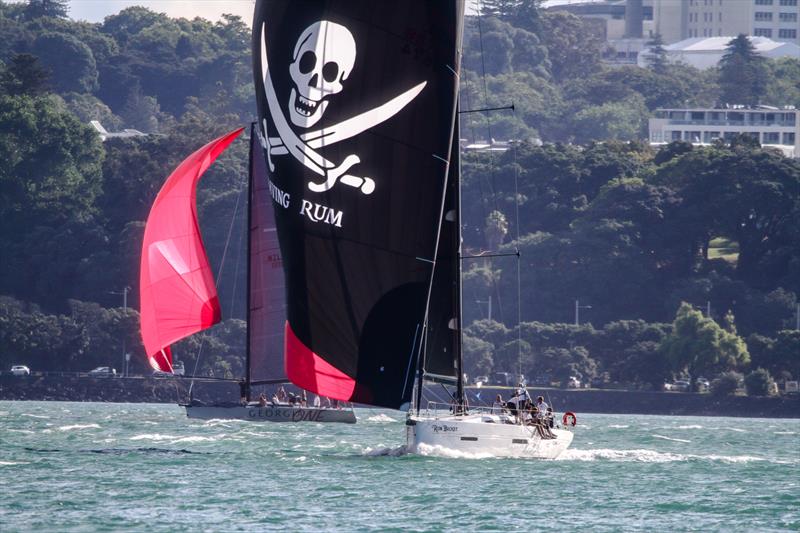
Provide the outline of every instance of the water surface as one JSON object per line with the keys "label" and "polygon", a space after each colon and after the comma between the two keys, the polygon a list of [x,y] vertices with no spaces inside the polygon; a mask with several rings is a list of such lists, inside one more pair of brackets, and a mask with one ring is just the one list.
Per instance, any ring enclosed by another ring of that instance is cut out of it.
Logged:
{"label": "water surface", "polygon": [[168,405],[41,402],[0,402],[0,531],[350,531],[541,530],[562,531],[800,531],[800,421],[727,418],[581,414],[572,447],[557,461],[405,455],[403,415],[394,411],[358,409],[358,424],[289,424],[188,420],[180,407]]}

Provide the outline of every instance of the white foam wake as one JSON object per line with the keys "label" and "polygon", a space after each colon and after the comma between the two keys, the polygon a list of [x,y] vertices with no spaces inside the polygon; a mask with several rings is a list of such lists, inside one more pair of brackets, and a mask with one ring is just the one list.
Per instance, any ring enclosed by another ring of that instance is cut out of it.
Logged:
{"label": "white foam wake", "polygon": [[430,445],[423,443],[419,443],[417,446],[417,454],[424,456],[428,456],[465,459],[483,459],[496,457],[495,455],[487,452],[477,453],[466,452],[464,451],[447,448],[440,445]]}
{"label": "white foam wake", "polygon": [[389,416],[381,413],[377,415],[371,416],[364,420],[368,422],[385,423],[393,423],[398,421]]}
{"label": "white foam wake", "polygon": [[750,456],[700,455],[690,454],[682,454],[642,449],[624,450],[602,449],[585,450],[575,449],[567,449],[555,460],[560,461],[595,461],[628,462],[659,463],[694,461],[716,461],[728,463],[743,463],[767,461],[765,458]]}
{"label": "white foam wake", "polygon": [[393,457],[397,457],[405,455],[408,453],[406,446],[403,445],[398,447],[385,447],[373,448],[369,447],[364,450],[363,453],[364,456],[373,457],[379,457],[384,456]]}
{"label": "white foam wake", "polygon": [[669,441],[685,443],[690,443],[691,441],[690,440],[675,438],[665,436],[657,434],[653,434],[652,437]]}
{"label": "white foam wake", "polygon": [[78,424],[72,425],[62,426],[58,428],[61,431],[68,431],[84,429],[100,428],[99,424]]}

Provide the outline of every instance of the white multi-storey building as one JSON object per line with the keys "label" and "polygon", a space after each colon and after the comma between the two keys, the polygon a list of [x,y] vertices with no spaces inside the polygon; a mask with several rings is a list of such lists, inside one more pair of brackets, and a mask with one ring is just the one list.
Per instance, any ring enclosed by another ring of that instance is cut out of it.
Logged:
{"label": "white multi-storey building", "polygon": [[742,34],[766,37],[779,41],[800,44],[800,1],[796,0],[653,0],[652,14],[656,32],[661,34],[665,42],[671,43],[689,38],[726,36]]}
{"label": "white multi-storey building", "polygon": [[649,140],[652,145],[659,145],[680,140],[699,145],[710,144],[719,139],[729,140],[739,134],[750,135],[764,146],[779,148],[787,157],[800,157],[800,124],[797,117],[799,111],[793,108],[780,109],[762,106],[758,108],[733,107],[728,109],[706,108],[678,109],[658,109],[649,121]]}

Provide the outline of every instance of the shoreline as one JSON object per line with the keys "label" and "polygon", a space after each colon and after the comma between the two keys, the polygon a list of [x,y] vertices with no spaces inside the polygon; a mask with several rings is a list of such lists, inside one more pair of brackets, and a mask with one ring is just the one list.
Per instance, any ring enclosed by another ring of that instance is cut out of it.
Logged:
{"label": "shoreline", "polygon": [[[728,396],[716,397],[706,393],[664,392],[597,389],[557,389],[529,387],[529,393],[534,397],[541,394],[557,412],[572,411],[576,413],[629,414],[677,416],[712,416],[785,419],[800,418],[800,395],[773,397]],[[0,376],[0,401],[79,401],[122,403],[161,403],[174,404],[187,401],[191,379],[170,377],[129,377],[103,378],[36,376],[22,377]],[[204,381],[197,379],[193,388],[193,398],[208,403],[238,401],[238,384],[232,381]],[[511,387],[466,387],[470,402],[490,402],[499,393],[505,398],[511,394]]]}

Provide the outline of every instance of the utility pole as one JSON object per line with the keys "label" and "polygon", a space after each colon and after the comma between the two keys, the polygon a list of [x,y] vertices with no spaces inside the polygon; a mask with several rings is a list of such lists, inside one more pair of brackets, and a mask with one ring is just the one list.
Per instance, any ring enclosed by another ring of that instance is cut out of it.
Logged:
{"label": "utility pole", "polygon": [[591,305],[587,305],[581,306],[578,299],[576,299],[575,302],[575,326],[579,326],[580,322],[579,321],[579,315],[580,309],[591,309],[592,307]]}
{"label": "utility pole", "polygon": [[[123,372],[123,376],[127,377],[129,356],[126,358],[126,344],[125,335],[123,332],[122,343],[122,365],[121,369]],[[121,292],[115,291],[110,291],[111,294],[122,295],[123,297],[123,315],[127,315],[127,294],[130,289],[130,286],[125,286]]]}
{"label": "utility pole", "polygon": [[800,331],[800,303],[799,301],[796,305],[796,328],[795,326],[796,331]]}

